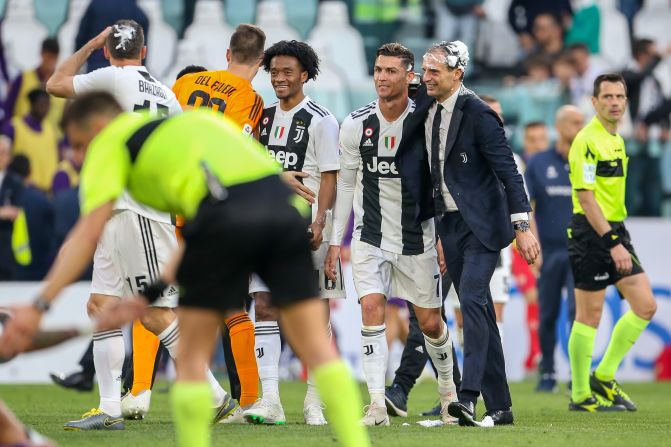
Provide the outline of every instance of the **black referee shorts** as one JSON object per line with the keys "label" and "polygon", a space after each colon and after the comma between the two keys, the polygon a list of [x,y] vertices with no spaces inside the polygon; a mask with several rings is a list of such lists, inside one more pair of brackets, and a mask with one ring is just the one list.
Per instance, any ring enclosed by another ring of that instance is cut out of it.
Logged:
{"label": "black referee shorts", "polygon": [[644,271],[631,243],[630,236],[623,222],[610,222],[612,229],[620,238],[622,244],[631,255],[633,267],[631,273],[624,275],[618,272],[609,250],[589,223],[584,215],[574,214],[569,225],[569,232],[568,251],[576,288],[591,291],[602,290],[626,276],[635,275]]}
{"label": "black referee shorts", "polygon": [[301,215],[291,203],[294,193],[276,175],[259,180],[227,188],[228,196],[225,200],[219,201],[211,197],[204,199],[194,219],[186,224],[183,231],[185,251],[177,276],[181,288],[180,305],[224,311],[241,308],[240,297],[247,295],[250,274],[255,271],[268,286],[272,295],[273,304],[280,307],[305,299],[317,297],[318,291],[307,230],[309,221]]}

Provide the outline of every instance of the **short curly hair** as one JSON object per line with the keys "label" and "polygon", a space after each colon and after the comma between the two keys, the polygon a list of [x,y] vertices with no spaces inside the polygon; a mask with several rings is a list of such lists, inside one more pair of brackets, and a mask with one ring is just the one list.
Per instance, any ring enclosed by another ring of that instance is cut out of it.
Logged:
{"label": "short curly hair", "polygon": [[307,80],[315,80],[319,72],[319,66],[320,60],[313,48],[305,42],[300,42],[295,40],[289,41],[283,40],[274,44],[264,52],[262,65],[265,71],[269,72],[272,59],[277,56],[291,56],[296,58],[303,69],[308,75]]}

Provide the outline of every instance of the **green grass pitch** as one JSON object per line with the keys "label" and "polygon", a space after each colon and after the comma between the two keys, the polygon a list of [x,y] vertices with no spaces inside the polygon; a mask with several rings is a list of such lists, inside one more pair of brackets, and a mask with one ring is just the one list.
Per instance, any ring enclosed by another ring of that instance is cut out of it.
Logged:
{"label": "green grass pitch", "polygon": [[[671,383],[624,384],[625,389],[640,408],[634,413],[601,414],[569,413],[567,409],[568,398],[565,389],[552,395],[533,393],[533,383],[525,382],[511,385],[516,426],[482,429],[453,426],[436,428],[425,428],[414,423],[424,418],[415,415],[435,404],[435,384],[425,383],[418,385],[411,395],[409,413],[414,416],[407,418],[393,418],[391,427],[379,427],[370,430],[373,445],[383,447],[479,446],[500,447],[506,446],[639,447],[656,447],[671,446]],[[128,421],[123,432],[66,432],[61,428],[64,422],[77,418],[84,412],[97,405],[97,393],[81,393],[63,390],[51,385],[19,386],[2,385],[0,389],[0,397],[14,410],[21,420],[64,446],[84,446],[105,447],[136,446],[165,447],[175,445],[167,393],[153,392],[151,412],[146,421]],[[302,404],[305,388],[304,383],[282,383],[281,392],[288,423],[283,426],[230,426],[218,425],[214,428],[213,446],[245,446],[328,447],[337,445],[328,427],[308,427],[302,423]],[[478,406],[479,415],[485,409],[481,402]]]}

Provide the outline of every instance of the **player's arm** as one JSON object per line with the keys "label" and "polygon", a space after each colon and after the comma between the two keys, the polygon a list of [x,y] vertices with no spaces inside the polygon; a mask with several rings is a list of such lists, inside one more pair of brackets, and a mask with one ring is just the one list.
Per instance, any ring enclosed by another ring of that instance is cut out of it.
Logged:
{"label": "player's arm", "polygon": [[91,262],[99,238],[107,221],[111,217],[114,201],[109,201],[79,219],[61,250],[49,273],[41,292],[33,304],[21,306],[14,309],[14,316],[7,326],[0,341],[0,356],[12,356],[24,351],[31,345],[37,332],[43,313],[47,311],[51,304],[65,287],[78,279]]}
{"label": "player's arm", "polygon": [[317,166],[321,174],[320,186],[317,204],[317,211],[316,218],[311,226],[314,236],[311,242],[313,250],[318,249],[322,242],[323,238],[323,230],[325,226],[328,211],[332,209],[334,205],[336,197],[336,192],[337,174],[340,168],[339,153],[339,126],[334,116],[330,115],[319,122],[315,128],[313,142],[316,150]]}
{"label": "player's arm", "polygon": [[337,281],[337,263],[340,251],[340,246],[346,230],[353,203],[357,172],[360,161],[360,154],[356,138],[357,132],[357,125],[348,117],[341,127],[339,140],[341,153],[340,158],[340,169],[337,182],[336,195],[333,213],[333,228],[328,251],[325,261],[324,271],[331,280]]}
{"label": "player's arm", "polygon": [[46,87],[48,93],[58,97],[72,97],[75,95],[74,78],[94,51],[103,47],[109,34],[113,28],[107,27],[97,36],[88,42],[81,48],[63,62],[56,70],[47,82]]}

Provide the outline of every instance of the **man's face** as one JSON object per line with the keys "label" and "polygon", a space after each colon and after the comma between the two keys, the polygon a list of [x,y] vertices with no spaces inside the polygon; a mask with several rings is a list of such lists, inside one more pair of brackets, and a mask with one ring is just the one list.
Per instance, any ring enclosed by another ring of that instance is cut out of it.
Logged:
{"label": "man's face", "polygon": [[537,41],[542,45],[549,43],[559,35],[561,37],[561,29],[550,15],[544,14],[540,14],[535,18],[533,25],[532,32]]}
{"label": "man's face", "polygon": [[303,70],[297,58],[290,56],[282,55],[273,57],[270,64],[270,69],[271,83],[274,89],[277,98],[282,100],[294,97],[302,91],[303,85],[307,80],[307,71]]}
{"label": "man's face", "polygon": [[47,51],[41,53],[41,58],[42,60],[40,66],[41,71],[49,77],[53,74],[56,68],[58,60],[58,54],[52,53]]}
{"label": "man's face", "polygon": [[578,111],[572,111],[566,113],[563,117],[556,122],[556,128],[558,133],[562,139],[570,143],[572,143],[577,134],[584,126],[584,115]]}
{"label": "man's face", "polygon": [[442,50],[438,49],[431,52],[427,53],[423,59],[423,80],[427,88],[427,94],[441,102],[448,98],[456,89],[460,85],[462,69],[449,69],[445,62],[446,55]]}
{"label": "man's face", "polygon": [[488,104],[492,109],[499,117],[502,121],[504,120],[503,111],[501,104],[497,101],[493,102],[489,102]]}
{"label": "man's face", "polygon": [[50,98],[47,96],[42,96],[35,100],[35,101],[31,106],[31,115],[32,115],[41,122],[47,115],[49,111],[50,107]]}
{"label": "man's face", "polygon": [[84,160],[90,143],[97,133],[90,124],[83,124],[69,123],[66,129],[67,136],[72,150],[72,161],[78,166],[82,166]]}
{"label": "man's face", "polygon": [[549,138],[546,126],[538,125],[529,127],[525,130],[523,146],[524,146],[524,153],[529,156],[547,149],[549,145]]}
{"label": "man's face", "polygon": [[376,58],[374,69],[374,81],[377,94],[380,99],[388,100],[399,97],[403,95],[407,95],[408,86],[410,81],[414,75],[410,67],[404,65],[402,59],[398,57],[381,55]]}
{"label": "man's face", "polygon": [[611,123],[615,123],[620,120],[624,113],[627,103],[627,99],[624,85],[620,82],[613,82],[605,81],[600,83],[599,93],[597,97],[592,96],[592,103],[597,115],[603,120]]}
{"label": "man's face", "polygon": [[589,66],[589,54],[583,48],[577,48],[572,50],[570,55],[573,66],[577,73],[582,75],[588,70]]}

